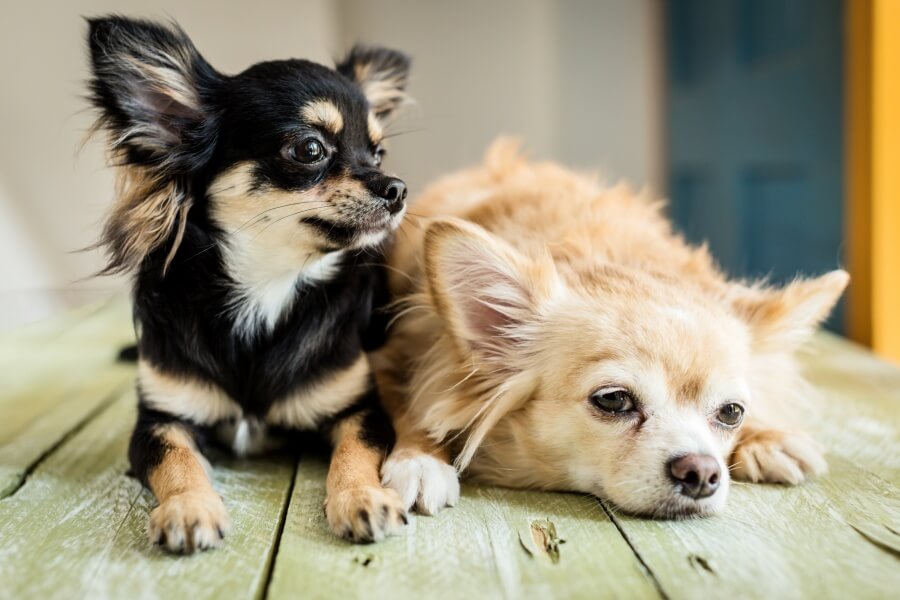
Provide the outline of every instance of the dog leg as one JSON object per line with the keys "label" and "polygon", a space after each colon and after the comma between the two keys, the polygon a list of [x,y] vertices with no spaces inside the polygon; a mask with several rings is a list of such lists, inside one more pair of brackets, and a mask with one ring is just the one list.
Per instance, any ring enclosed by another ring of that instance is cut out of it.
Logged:
{"label": "dog leg", "polygon": [[379,468],[384,457],[391,447],[393,435],[390,422],[378,404],[374,389],[357,407],[329,426],[329,433],[334,447],[326,482],[325,512],[327,520],[333,532],[342,538],[359,543],[378,541],[389,535],[397,533],[407,521],[405,510],[396,491],[381,486],[379,478]]}
{"label": "dog leg", "polygon": [[827,469],[827,464],[824,458],[824,447],[805,433],[783,431],[767,428],[762,424],[748,419],[740,431],[737,444],[732,454],[731,463],[732,474],[736,479],[753,482],[784,483],[794,485],[802,483],[807,476],[824,473]]}
{"label": "dog leg", "polygon": [[382,484],[396,491],[400,496],[406,509],[410,510],[414,507],[419,514],[434,515],[446,506],[453,506],[458,502],[460,493],[459,479],[456,470],[450,463],[450,456],[446,448],[433,442],[425,433],[417,430],[405,410],[401,393],[390,375],[383,371],[378,373],[379,388],[383,393],[385,407],[391,416],[397,437],[393,450],[381,468]]}
{"label": "dog leg", "polygon": [[444,448],[437,446],[423,435],[415,432],[408,432],[398,438],[398,443],[382,467],[382,484],[396,491],[400,496],[407,511],[414,506],[419,514],[434,515],[446,506],[453,506],[459,501],[460,489],[457,471],[449,462],[448,454]]}
{"label": "dog leg", "polygon": [[197,448],[195,437],[190,426],[162,413],[142,408],[131,442],[130,455],[133,473],[150,488],[159,504],[151,513],[148,531],[151,541],[172,552],[189,554],[195,551],[219,546],[230,527],[230,520],[221,497],[213,489],[209,473],[209,464]]}

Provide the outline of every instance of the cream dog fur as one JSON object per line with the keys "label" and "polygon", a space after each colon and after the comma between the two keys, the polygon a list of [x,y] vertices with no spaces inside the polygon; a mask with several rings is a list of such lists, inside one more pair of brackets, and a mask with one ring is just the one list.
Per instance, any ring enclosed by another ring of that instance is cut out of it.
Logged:
{"label": "cream dog fur", "polygon": [[731,476],[748,481],[796,484],[826,468],[822,447],[796,428],[788,413],[811,396],[792,356],[830,311],[849,281],[840,269],[815,279],[798,279],[784,288],[727,280],[704,247],[692,247],[673,231],[658,203],[623,186],[603,187],[594,179],[551,164],[527,163],[511,140],[499,140],[489,149],[484,165],[438,180],[411,209],[418,217],[404,224],[391,255],[391,286],[400,307],[387,347],[374,359],[380,383],[398,432],[398,443],[382,469],[383,483],[399,492],[407,506],[431,514],[458,500],[457,469],[481,481],[507,486],[590,492],[632,513],[660,517],[712,514],[724,508]]}

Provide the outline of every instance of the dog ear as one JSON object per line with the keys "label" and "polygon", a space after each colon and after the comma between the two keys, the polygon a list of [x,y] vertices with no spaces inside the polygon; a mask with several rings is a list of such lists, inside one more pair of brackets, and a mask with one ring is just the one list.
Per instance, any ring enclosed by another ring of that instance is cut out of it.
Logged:
{"label": "dog ear", "polygon": [[828,316],[849,282],[848,272],[841,270],[836,270],[817,278],[796,280],[781,289],[735,286],[732,290],[731,304],[738,315],[750,325],[755,349],[761,352],[792,352],[811,337],[818,325]]}
{"label": "dog ear", "polygon": [[531,357],[528,347],[533,340],[531,324],[538,318],[543,304],[552,294],[558,280],[553,262],[547,257],[529,258],[478,226],[459,220],[447,220],[433,222],[424,234],[425,268],[429,293],[461,357],[479,370],[479,377],[492,380],[490,397],[478,403],[469,402],[455,413],[465,419],[469,434],[455,461],[457,468],[464,470],[484,439],[501,418],[527,401],[534,386],[533,371],[527,363]]}
{"label": "dog ear", "polygon": [[144,21],[136,21],[114,16],[89,20],[88,40],[92,71],[90,99],[100,113],[95,128],[109,133],[109,149],[120,176],[117,202],[106,222],[100,244],[107,247],[111,259],[103,273],[122,272],[137,267],[148,254],[175,235],[166,264],[172,259],[183,230],[192,199],[180,180],[204,165],[211,155],[215,140],[216,114],[208,102],[222,78],[200,55],[185,33],[175,25],[167,27]]}
{"label": "dog ear", "polygon": [[495,369],[514,369],[510,351],[527,340],[527,323],[532,320],[542,301],[550,295],[556,276],[552,261],[529,259],[504,242],[477,226],[459,220],[441,220],[430,225],[425,235],[425,269],[430,294],[463,355],[495,363]]}
{"label": "dog ear", "polygon": [[337,64],[336,70],[353,81],[361,88],[377,118],[384,119],[402,105],[410,101],[406,91],[411,61],[408,56],[398,51],[380,47],[357,46],[353,47],[346,58]]}

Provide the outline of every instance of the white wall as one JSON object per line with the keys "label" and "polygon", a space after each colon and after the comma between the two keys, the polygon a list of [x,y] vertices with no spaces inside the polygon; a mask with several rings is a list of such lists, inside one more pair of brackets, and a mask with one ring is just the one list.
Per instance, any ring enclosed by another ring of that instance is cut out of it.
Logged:
{"label": "white wall", "polygon": [[327,0],[304,1],[228,2],[205,0],[151,2],[146,0],[107,1],[99,0],[55,0],[47,2],[6,2],[0,14],[0,73],[3,82],[0,102],[0,328],[41,316],[61,304],[98,296],[100,290],[123,287],[123,281],[109,278],[83,280],[103,264],[99,252],[72,252],[96,241],[102,216],[110,202],[113,188],[112,173],[105,166],[100,137],[81,147],[92,117],[83,98],[87,69],[84,16],[116,12],[128,15],[176,19],[191,35],[202,52],[218,69],[234,73],[254,62],[273,57],[304,56],[327,62],[337,50],[333,4]]}
{"label": "white wall", "polygon": [[392,129],[411,132],[392,144],[387,165],[404,176],[414,196],[424,183],[441,174],[478,160],[489,142],[500,133],[521,135],[538,155],[554,154],[559,134],[555,112],[557,89],[554,66],[557,62],[555,2],[543,0],[459,0],[451,2],[417,2],[413,0],[343,1],[340,15],[344,42],[389,43],[411,54],[414,61],[410,92],[417,104],[410,117]]}
{"label": "white wall", "polygon": [[501,133],[520,135],[533,156],[558,159],[574,166],[598,170],[611,179],[625,178],[639,185],[650,184],[660,190],[660,117],[659,70],[660,43],[657,33],[658,0],[457,0],[450,2],[424,2],[413,0],[346,0],[339,6],[340,34],[345,45],[357,40],[394,45],[414,55],[411,93],[418,102],[417,111],[395,129],[413,131],[393,145],[388,164],[410,182],[413,194],[422,184],[447,171],[477,161],[489,141]]}
{"label": "white wall", "polygon": [[45,314],[58,306],[125,285],[121,280],[83,279],[101,267],[99,252],[72,253],[94,241],[113,190],[112,174],[105,166],[99,138],[80,148],[92,118],[83,99],[87,68],[82,16],[108,13],[176,19],[193,38],[202,53],[220,70],[233,73],[260,59],[300,56],[328,63],[356,40],[385,44],[408,51],[415,59],[412,90],[419,107],[394,129],[414,131],[393,140],[388,166],[408,180],[414,193],[432,177],[478,160],[488,142],[501,132],[521,135],[534,155],[601,169],[613,178],[623,176],[638,183],[659,182],[656,47],[652,26],[657,0],[500,0],[488,1],[360,0],[154,1],[55,0],[43,2],[4,3],[0,25],[0,257],[0,328]]}
{"label": "white wall", "polygon": [[569,165],[597,169],[611,179],[624,179],[638,185],[647,185],[659,193],[663,188],[663,68],[662,9],[659,0],[567,0],[559,4],[558,38],[560,46],[560,76],[562,83],[558,110],[562,135],[558,158]]}

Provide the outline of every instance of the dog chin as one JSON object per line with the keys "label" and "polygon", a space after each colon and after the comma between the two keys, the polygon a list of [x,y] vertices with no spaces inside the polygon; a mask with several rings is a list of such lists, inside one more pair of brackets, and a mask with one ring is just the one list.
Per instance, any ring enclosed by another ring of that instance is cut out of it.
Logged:
{"label": "dog chin", "polygon": [[[669,494],[648,504],[641,506],[632,499],[620,502],[610,499],[617,509],[632,516],[646,518],[665,520],[679,520],[710,517],[720,513],[725,507],[728,493],[724,488],[711,497],[698,500],[688,498],[676,493]],[[601,498],[609,498],[601,493],[596,495]]]}
{"label": "dog chin", "polygon": [[717,493],[717,497],[697,501],[678,497],[673,497],[659,506],[651,513],[646,516],[658,519],[675,520],[710,517],[721,512],[725,505],[725,493],[720,500]]}
{"label": "dog chin", "polygon": [[399,226],[405,213],[405,208],[389,218],[377,223],[368,223],[356,226],[357,234],[349,245],[349,249],[362,249],[377,246],[387,239]]}

